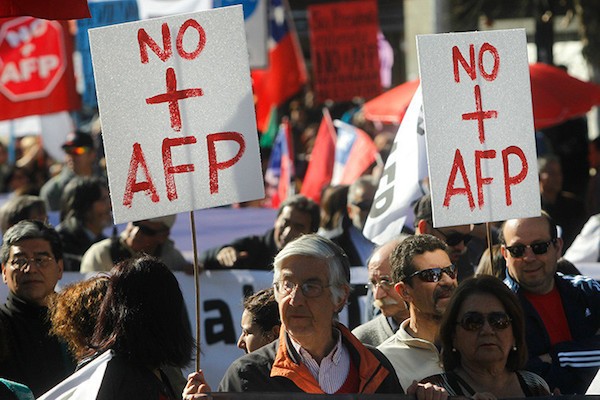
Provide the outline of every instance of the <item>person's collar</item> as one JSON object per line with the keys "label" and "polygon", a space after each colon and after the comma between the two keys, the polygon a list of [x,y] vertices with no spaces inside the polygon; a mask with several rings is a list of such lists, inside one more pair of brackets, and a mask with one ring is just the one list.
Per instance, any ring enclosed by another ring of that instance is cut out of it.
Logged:
{"label": "person's collar", "polygon": [[[429,320],[423,320],[419,321],[411,317],[404,321],[401,325],[403,327],[407,334],[416,339],[422,340],[430,343],[434,343],[438,340],[439,332],[439,321]],[[417,332],[413,328],[416,323],[417,327]]]}
{"label": "person's collar", "polygon": [[509,272],[508,267],[506,267],[505,270],[505,277],[503,281],[511,290],[511,291],[516,292],[518,291],[520,287],[518,283],[515,279],[513,279]]}
{"label": "person's collar", "polygon": [[[506,268],[505,271],[505,277],[503,281],[515,294],[519,291],[520,287],[519,283],[509,274],[508,268]],[[557,277],[559,277],[563,276],[563,274],[557,271],[554,274],[554,283],[553,288],[556,287]]]}
{"label": "person's collar", "polygon": [[20,313],[32,315],[37,314],[45,314],[47,311],[47,307],[33,303],[27,301],[19,297],[13,292],[9,292],[6,304],[8,308],[12,310]]}
{"label": "person's collar", "polygon": [[[334,327],[333,330],[333,335],[336,339],[336,343],[331,351],[322,358],[324,359],[330,357],[333,363],[337,365],[339,362],[341,355],[342,337],[341,333],[338,329]],[[293,337],[289,336],[291,341],[292,345],[301,358],[304,359],[309,357],[314,360],[314,358],[307,350],[303,348],[301,344],[296,341]]]}
{"label": "person's collar", "polygon": [[400,324],[403,322],[398,323],[394,318],[393,316],[389,316],[391,317],[386,317],[386,319],[389,325],[393,332],[396,332],[400,326]]}

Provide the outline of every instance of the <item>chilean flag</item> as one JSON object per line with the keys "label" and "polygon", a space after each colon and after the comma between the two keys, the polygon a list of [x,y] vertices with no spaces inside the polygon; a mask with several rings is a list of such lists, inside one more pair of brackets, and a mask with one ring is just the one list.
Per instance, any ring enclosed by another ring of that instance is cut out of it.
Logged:
{"label": "chilean flag", "polygon": [[287,3],[282,0],[269,0],[269,66],[264,70],[253,70],[251,74],[253,82],[253,89],[255,97],[257,122],[259,131],[264,132],[268,127],[271,109],[280,105],[299,91],[307,81],[306,69],[296,36],[288,20]]}
{"label": "chilean flag", "polygon": [[293,183],[295,178],[293,143],[291,133],[291,128],[288,119],[284,118],[282,122],[277,136],[274,143],[265,176],[265,181],[267,184],[267,195],[271,197],[271,207],[278,208],[280,203],[290,196],[294,194],[295,188]]}
{"label": "chilean flag", "polygon": [[352,183],[359,177],[376,161],[377,153],[377,149],[371,137],[365,132],[358,128],[339,120],[335,120],[334,125],[337,129],[337,136],[333,174],[331,182],[332,185],[348,185]]}

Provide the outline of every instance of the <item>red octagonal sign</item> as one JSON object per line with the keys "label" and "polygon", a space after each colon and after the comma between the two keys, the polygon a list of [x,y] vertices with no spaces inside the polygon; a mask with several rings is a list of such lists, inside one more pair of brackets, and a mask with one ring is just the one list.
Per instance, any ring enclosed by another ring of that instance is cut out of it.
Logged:
{"label": "red octagonal sign", "polygon": [[63,40],[63,27],[57,22],[28,17],[18,18],[1,25],[0,34],[0,92],[13,102],[47,97],[52,91],[61,78],[66,68],[66,55]]}

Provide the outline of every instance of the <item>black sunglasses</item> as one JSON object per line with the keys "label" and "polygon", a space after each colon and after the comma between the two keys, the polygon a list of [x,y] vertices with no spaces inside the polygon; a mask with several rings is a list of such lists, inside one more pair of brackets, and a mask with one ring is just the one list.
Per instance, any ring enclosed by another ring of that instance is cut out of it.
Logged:
{"label": "black sunglasses", "polygon": [[442,273],[445,273],[452,279],[456,278],[456,266],[452,264],[448,266],[443,268],[434,268],[417,271],[412,274],[404,279],[405,280],[418,276],[422,281],[427,282],[436,282],[440,281],[442,277]]}
{"label": "black sunglasses", "polygon": [[484,326],[486,320],[491,327],[496,330],[502,330],[508,328],[511,324],[511,318],[504,312],[492,312],[488,314],[482,314],[481,312],[466,312],[457,323],[459,325],[464,329],[468,331],[476,331],[480,329]]}
{"label": "black sunglasses", "polygon": [[440,233],[444,238],[444,242],[449,246],[456,246],[460,243],[463,242],[465,246],[472,238],[473,237],[469,234],[464,234],[456,232],[454,232],[447,234],[438,229],[435,230]]}
{"label": "black sunglasses", "polygon": [[554,245],[556,243],[556,239],[551,239],[550,241],[538,243],[533,243],[529,245],[525,245],[521,244],[508,247],[505,247],[510,253],[512,257],[519,258],[523,257],[527,248],[531,248],[534,254],[539,255],[544,254],[548,251],[548,247],[552,244]]}

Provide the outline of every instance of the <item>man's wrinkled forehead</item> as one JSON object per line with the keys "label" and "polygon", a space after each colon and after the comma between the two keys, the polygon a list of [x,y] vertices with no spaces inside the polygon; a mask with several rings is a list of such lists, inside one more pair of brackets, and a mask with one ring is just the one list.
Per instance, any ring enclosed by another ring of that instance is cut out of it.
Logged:
{"label": "man's wrinkled forehead", "polygon": [[394,248],[393,246],[385,246],[385,245],[375,251],[370,258],[367,266],[368,268],[369,274],[376,271],[380,273],[380,274],[389,275],[391,274],[391,263],[390,256]]}

